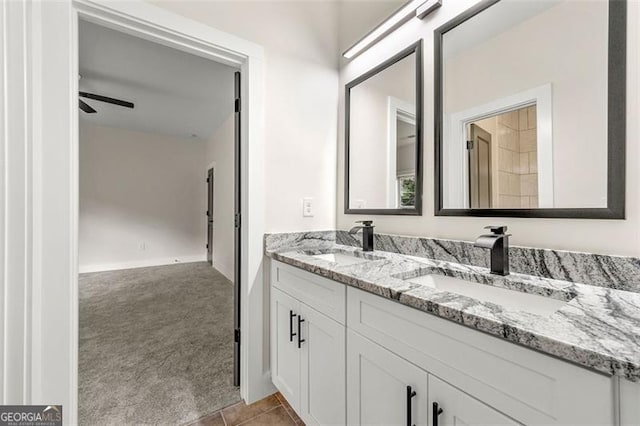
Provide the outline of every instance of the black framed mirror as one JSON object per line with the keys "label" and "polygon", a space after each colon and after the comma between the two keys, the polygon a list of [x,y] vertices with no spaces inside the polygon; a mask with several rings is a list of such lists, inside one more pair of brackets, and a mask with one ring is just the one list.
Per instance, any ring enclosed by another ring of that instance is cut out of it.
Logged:
{"label": "black framed mirror", "polygon": [[626,38],[627,8],[626,0],[593,1],[581,0],[489,0],[481,2],[434,31],[435,128],[435,216],[454,216],[625,219]]}
{"label": "black framed mirror", "polygon": [[423,110],[422,57],[422,40],[400,52],[345,86],[345,188],[344,192],[345,214],[416,215],[421,215],[423,175],[422,168],[423,147],[422,134]]}

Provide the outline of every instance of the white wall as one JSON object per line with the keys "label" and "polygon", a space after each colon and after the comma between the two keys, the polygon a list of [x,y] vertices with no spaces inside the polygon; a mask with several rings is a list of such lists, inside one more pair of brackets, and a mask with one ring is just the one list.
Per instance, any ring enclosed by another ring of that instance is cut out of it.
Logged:
{"label": "white wall", "polygon": [[80,122],[80,143],[79,262],[81,272],[165,264],[181,261],[201,261],[206,259],[206,225],[205,142],[195,139],[185,139],[143,132],[94,125]]}
{"label": "white wall", "polygon": [[[265,231],[271,232],[335,228],[336,143],[338,92],[338,2],[246,1],[222,1],[208,2],[187,0],[181,1],[152,0],[155,5],[262,45],[265,50],[266,89],[264,94],[265,110]],[[314,197],[315,217],[302,217],[302,201],[303,197]]]}
{"label": "white wall", "polygon": [[[576,2],[562,2],[484,42],[475,44],[447,59],[444,64],[444,85],[445,132],[451,126],[449,115],[549,83],[552,87],[553,156],[553,178],[554,208],[589,208],[606,207],[607,189],[607,147],[605,143],[607,136],[607,12],[608,3],[603,1],[580,1]],[[571,22],[571,31],[567,31],[567,22]],[[493,7],[486,13],[494,13]]]}
{"label": "white wall", "polygon": [[[493,224],[506,224],[513,234],[512,242],[516,245],[587,251],[599,253],[640,256],[640,186],[636,184],[640,179],[640,169],[636,166],[640,158],[640,128],[637,118],[640,114],[639,96],[640,18],[640,3],[636,0],[628,2],[627,99],[627,153],[626,220],[529,219],[505,218],[434,217],[434,181],[433,166],[434,162],[433,91],[433,30],[475,4],[476,0],[444,1],[442,7],[423,21],[413,19],[367,51],[341,68],[341,86],[379,63],[387,57],[421,38],[424,40],[424,125],[424,202],[423,217],[365,216],[374,219],[377,232],[468,240],[472,240],[483,232],[482,226]],[[342,98],[340,105],[339,155],[338,168],[337,224],[339,229],[348,229],[355,220],[362,220],[364,215],[343,215],[343,150],[344,106]]]}
{"label": "white wall", "polygon": [[209,168],[215,161],[214,172],[214,199],[213,254],[213,266],[230,280],[234,281],[234,157],[234,114],[232,113],[207,142],[205,155],[207,167],[202,171],[204,175]]}

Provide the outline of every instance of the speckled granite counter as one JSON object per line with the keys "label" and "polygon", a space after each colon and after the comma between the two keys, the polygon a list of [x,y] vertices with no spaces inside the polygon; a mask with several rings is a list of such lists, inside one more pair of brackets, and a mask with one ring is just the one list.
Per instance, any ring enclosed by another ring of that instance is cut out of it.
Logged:
{"label": "speckled granite counter", "polygon": [[[266,236],[265,254],[274,259],[331,279],[378,295],[507,340],[606,374],[621,376],[635,382],[640,382],[640,293],[514,273],[506,277],[491,275],[487,268],[382,251],[364,253],[356,247],[336,244],[335,232],[308,234],[309,238],[300,238],[300,234],[282,234]],[[567,302],[560,309],[548,316],[506,309],[506,307],[411,282],[406,280],[427,273],[455,277],[483,284],[536,294]],[[367,258],[367,262],[350,265],[341,265],[312,256],[331,252],[348,253]]]}

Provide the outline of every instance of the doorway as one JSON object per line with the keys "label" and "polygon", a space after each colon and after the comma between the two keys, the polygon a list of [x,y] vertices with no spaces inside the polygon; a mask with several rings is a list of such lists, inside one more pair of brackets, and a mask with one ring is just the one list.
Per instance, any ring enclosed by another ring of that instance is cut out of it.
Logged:
{"label": "doorway", "polygon": [[33,164],[33,205],[28,208],[38,226],[34,233],[34,245],[48,256],[34,258],[33,275],[38,278],[33,289],[33,300],[46,300],[51,303],[34,305],[33,341],[31,355],[38,368],[33,370],[29,381],[35,400],[57,401],[67,407],[69,424],[77,424],[78,392],[77,374],[78,330],[78,214],[78,165],[77,102],[78,80],[77,24],[80,17],[138,36],[240,68],[243,82],[242,96],[249,107],[242,111],[242,200],[245,207],[242,230],[242,297],[241,396],[248,403],[255,402],[273,391],[273,387],[264,371],[268,371],[265,349],[268,337],[263,334],[264,298],[262,271],[264,190],[263,126],[264,50],[260,45],[206,26],[179,15],[163,11],[144,1],[116,2],[77,0],[73,2],[39,2],[34,4],[35,11],[31,28],[38,37],[39,43],[32,47],[32,54],[40,58],[41,64],[26,63],[37,85],[33,89],[43,115],[24,110],[25,119],[32,120],[35,131],[32,149],[35,158],[48,158],[56,160]]}
{"label": "doorway", "polygon": [[[79,260],[81,273],[89,258],[104,258],[92,274],[80,276],[80,422],[97,423],[105,415],[118,422],[185,422],[210,413],[239,400],[238,389],[240,374],[240,270],[240,213],[241,185],[235,181],[240,175],[240,73],[233,68],[84,21],[80,21],[80,95],[87,101],[80,104],[80,157]],[[214,261],[214,221],[222,216],[216,213],[215,183],[227,185],[226,220],[215,224],[219,228],[228,227],[225,252],[232,265],[222,273],[189,261]],[[207,196],[203,197],[200,174],[192,165],[212,159],[229,166],[209,170]],[[207,202],[207,256],[203,256],[202,234],[190,240],[192,221],[201,230],[203,203]],[[192,258],[188,252],[195,244],[202,259]],[[172,75],[188,75],[189,81],[173,80]],[[161,410],[150,409],[155,401],[165,407],[166,413]],[[126,58],[126,71],[118,62]],[[127,413],[124,402],[135,411]],[[131,263],[122,260],[137,256]],[[185,342],[188,351],[179,349]],[[105,376],[105,368],[114,373]],[[110,102],[124,97],[127,101]],[[109,392],[99,390],[106,386]]]}
{"label": "doorway", "polygon": [[469,168],[470,204],[471,208],[491,208],[492,193],[491,168],[491,134],[476,124],[470,124],[470,138],[467,144],[467,149],[469,153]]}
{"label": "doorway", "polygon": [[213,225],[214,220],[213,216],[214,212],[214,167],[208,169],[206,182],[207,184],[207,209],[206,213],[207,221],[207,262],[211,265],[213,265]]}

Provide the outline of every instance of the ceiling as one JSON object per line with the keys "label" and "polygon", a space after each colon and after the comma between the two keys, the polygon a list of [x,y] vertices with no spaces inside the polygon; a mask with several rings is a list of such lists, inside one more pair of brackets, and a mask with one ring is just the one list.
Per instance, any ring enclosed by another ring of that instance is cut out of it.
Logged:
{"label": "ceiling", "polygon": [[444,41],[445,45],[443,53],[444,60],[453,57],[464,51],[475,47],[493,38],[547,10],[561,3],[561,0],[510,0],[497,3],[451,30],[444,35]]}
{"label": "ceiling", "polygon": [[95,124],[182,137],[208,139],[218,127],[233,111],[233,100],[234,94],[233,79],[234,68],[219,63],[84,21],[79,22],[79,48],[80,90],[133,102],[135,106],[134,110],[88,99],[83,100],[97,110],[97,114],[87,114],[79,110],[81,120]]}

